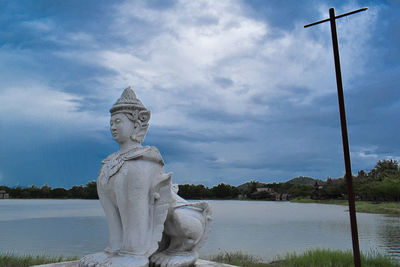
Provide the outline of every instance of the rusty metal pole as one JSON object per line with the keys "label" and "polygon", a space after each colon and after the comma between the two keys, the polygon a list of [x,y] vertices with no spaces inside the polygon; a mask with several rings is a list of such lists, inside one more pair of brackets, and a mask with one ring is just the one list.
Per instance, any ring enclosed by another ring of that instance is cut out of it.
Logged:
{"label": "rusty metal pole", "polygon": [[332,40],[334,57],[336,77],[338,97],[340,117],[342,138],[343,149],[346,174],[345,175],[348,193],[348,199],[350,219],[352,239],[354,262],[355,267],[361,267],[361,261],[356,217],[355,204],[355,200],[353,186],[351,165],[350,156],[347,127],[345,108],[343,90],[338,43],[336,27],[336,19],[367,10],[367,8],[363,8],[353,11],[337,16],[335,16],[334,8],[330,8],[329,12],[330,14],[330,18],[309,24],[304,26],[305,28],[330,21],[331,27]]}
{"label": "rusty metal pole", "polygon": [[348,194],[348,199],[350,219],[351,226],[352,240],[354,261],[355,267],[361,267],[360,253],[359,246],[357,223],[356,217],[355,204],[355,200],[353,186],[351,165],[350,156],[348,137],[346,117],[343,90],[341,71],[340,62],[338,42],[337,36],[336,25],[335,13],[334,8],[330,8],[329,11],[330,15],[330,19],[332,39],[334,57],[336,77],[338,97],[340,117],[342,138],[344,156],[345,168],[346,174],[345,175],[347,184]]}

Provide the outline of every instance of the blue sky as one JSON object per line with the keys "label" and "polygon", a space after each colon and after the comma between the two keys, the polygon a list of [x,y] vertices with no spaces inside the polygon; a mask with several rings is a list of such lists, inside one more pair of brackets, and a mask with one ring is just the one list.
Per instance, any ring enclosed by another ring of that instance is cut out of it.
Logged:
{"label": "blue sky", "polygon": [[210,186],[223,182],[235,185],[253,179],[265,182],[282,181],[301,175],[324,179],[343,175],[344,169],[329,23],[305,29],[303,25],[328,17],[330,6],[339,14],[367,6],[369,11],[338,20],[338,27],[353,172],[371,169],[380,158],[400,159],[399,117],[400,105],[400,22],[398,1],[201,1],[61,1],[46,1],[0,1],[0,184],[28,186],[32,184],[69,187],[96,179],[103,158],[118,149],[109,132],[109,109],[127,86],[131,85],[140,99],[152,112],[149,131],[144,144],[158,146],[166,164],[166,171],[174,171],[173,182],[178,183],[202,183]]}

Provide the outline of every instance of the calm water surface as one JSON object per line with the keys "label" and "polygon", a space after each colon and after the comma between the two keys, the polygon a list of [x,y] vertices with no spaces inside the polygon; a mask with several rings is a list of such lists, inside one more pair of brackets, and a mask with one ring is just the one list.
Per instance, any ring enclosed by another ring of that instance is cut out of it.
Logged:
{"label": "calm water surface", "polygon": [[[283,255],[287,252],[301,252],[311,248],[351,249],[351,237],[348,213],[345,206],[280,202],[246,201],[214,201],[209,201],[213,209],[213,226],[207,242],[200,251],[201,256],[205,256],[226,251],[241,251],[259,255],[266,260],[271,260],[278,254]],[[76,255],[80,256],[99,251],[107,247],[108,237],[107,223],[102,209],[98,200],[0,200],[0,252],[28,253],[33,254]],[[400,217],[372,214],[357,213],[361,250],[365,253],[379,252],[400,260]]]}

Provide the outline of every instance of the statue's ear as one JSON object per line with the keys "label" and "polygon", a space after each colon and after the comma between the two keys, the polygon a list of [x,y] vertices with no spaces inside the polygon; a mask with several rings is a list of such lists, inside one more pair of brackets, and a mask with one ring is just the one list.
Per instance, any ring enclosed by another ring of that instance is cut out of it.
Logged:
{"label": "statue's ear", "polygon": [[150,114],[151,114],[149,110],[144,110],[140,111],[138,115],[138,119],[143,123],[147,123],[150,119]]}
{"label": "statue's ear", "polygon": [[143,142],[144,139],[148,129],[149,124],[145,122],[141,122],[140,120],[136,122],[135,123],[133,133],[131,137],[131,139],[140,143]]}
{"label": "statue's ear", "polygon": [[148,110],[143,110],[136,113],[134,115],[137,119],[134,123],[134,131],[132,137],[131,135],[131,139],[140,143],[143,142],[149,126],[148,122],[150,118],[150,111]]}

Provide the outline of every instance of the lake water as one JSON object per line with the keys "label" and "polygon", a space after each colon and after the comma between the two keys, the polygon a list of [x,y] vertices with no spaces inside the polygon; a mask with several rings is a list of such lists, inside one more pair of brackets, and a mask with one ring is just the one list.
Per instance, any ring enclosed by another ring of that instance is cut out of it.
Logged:
{"label": "lake water", "polygon": [[[313,248],[351,249],[351,238],[348,212],[345,206],[280,202],[254,201],[213,201],[209,201],[213,209],[213,225],[208,240],[200,251],[201,256],[205,257],[220,252],[231,251],[240,251],[258,255],[265,260],[271,260],[277,255],[283,255],[288,252],[301,252]],[[26,253],[33,254],[76,255],[81,256],[102,250],[107,246],[108,238],[107,223],[102,209],[98,200],[0,200],[0,252]],[[400,261],[400,217],[374,214],[357,213],[360,244],[361,250],[365,253],[371,253],[380,252]]]}

